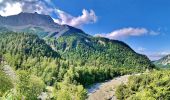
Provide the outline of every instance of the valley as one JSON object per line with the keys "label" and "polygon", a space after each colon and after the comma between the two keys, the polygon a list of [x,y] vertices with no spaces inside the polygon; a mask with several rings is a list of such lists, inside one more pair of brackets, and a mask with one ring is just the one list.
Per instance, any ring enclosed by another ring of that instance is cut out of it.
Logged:
{"label": "valley", "polygon": [[[0,60],[2,60],[0,64],[0,99],[5,100],[38,100],[39,98],[47,100],[117,100],[147,100],[148,98],[151,100],[169,100],[170,92],[170,78],[169,80],[170,71],[166,70],[165,66],[159,67],[162,65],[169,65],[169,55],[157,61],[153,62],[145,55],[139,53],[134,50],[126,43],[119,40],[109,39],[105,37],[89,35],[82,30],[72,26],[66,25],[62,25],[55,23],[53,19],[48,15],[22,12],[16,15],[8,16],[6,17],[0,16]],[[144,74],[137,74],[139,73],[146,73]]]}

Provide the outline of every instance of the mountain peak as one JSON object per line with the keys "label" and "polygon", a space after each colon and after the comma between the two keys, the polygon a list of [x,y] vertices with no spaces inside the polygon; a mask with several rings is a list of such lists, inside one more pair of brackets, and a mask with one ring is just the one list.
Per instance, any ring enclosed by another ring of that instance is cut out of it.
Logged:
{"label": "mountain peak", "polygon": [[30,13],[22,12],[17,15],[15,15],[4,17],[0,17],[0,23],[1,21],[0,25],[15,26],[31,25],[40,25],[47,26],[49,24],[54,24],[54,22],[52,18],[48,15],[46,15],[38,14],[37,12],[33,13]]}
{"label": "mountain peak", "polygon": [[15,15],[4,17],[0,16],[0,28],[5,28],[5,29],[17,32],[25,32],[34,33],[41,37],[52,36],[56,38],[64,34],[77,33],[85,33],[82,30],[72,27],[68,25],[60,25],[54,22],[54,21],[49,15],[39,14],[37,12],[33,13],[22,12],[17,15]]}

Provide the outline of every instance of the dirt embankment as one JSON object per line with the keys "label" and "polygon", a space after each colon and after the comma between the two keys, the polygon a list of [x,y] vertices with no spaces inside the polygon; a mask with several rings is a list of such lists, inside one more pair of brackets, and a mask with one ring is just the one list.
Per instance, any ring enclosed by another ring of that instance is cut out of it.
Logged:
{"label": "dirt embankment", "polygon": [[132,75],[125,75],[123,76],[117,77],[109,81],[101,83],[94,84],[94,85],[87,89],[88,91],[88,96],[89,96],[87,100],[116,100],[115,93],[115,91],[116,87],[122,83],[126,84],[128,81],[128,77]]}

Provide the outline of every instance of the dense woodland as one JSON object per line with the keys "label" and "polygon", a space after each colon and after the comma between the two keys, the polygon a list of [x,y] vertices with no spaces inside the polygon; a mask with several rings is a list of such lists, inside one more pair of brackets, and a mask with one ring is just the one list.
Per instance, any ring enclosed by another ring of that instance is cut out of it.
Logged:
{"label": "dense woodland", "polygon": [[[90,85],[97,82],[101,82],[121,75],[128,74],[136,72],[142,72],[146,70],[146,68],[152,68],[152,65],[148,59],[144,56],[138,54],[131,50],[128,46],[121,42],[111,41],[107,39],[99,39],[106,42],[103,44],[98,44],[94,45],[94,43],[90,43],[86,45],[80,41],[74,42],[75,43],[70,42],[72,46],[77,48],[66,51],[68,45],[61,45],[58,41],[63,42],[64,36],[59,39],[56,43],[52,44],[51,41],[55,42],[53,39],[46,42],[35,35],[27,33],[19,33],[9,32],[7,33],[0,33],[0,81],[0,99],[19,100],[23,98],[26,100],[37,100],[38,96],[40,98],[42,97],[42,93],[46,93],[48,95],[47,99],[60,100],[83,100],[87,98],[87,92],[85,88]],[[90,41],[94,40],[96,43],[98,39],[94,38],[89,40]],[[66,42],[67,41],[75,37],[66,38]],[[61,50],[60,46],[64,46],[65,49]],[[56,47],[57,44],[60,45]],[[102,45],[105,45],[104,48]],[[50,46],[48,45],[50,42]],[[118,53],[115,52],[122,52]]]}
{"label": "dense woodland", "polygon": [[[63,58],[68,60],[69,62],[70,63],[75,65],[73,66],[84,66],[107,67],[130,67],[142,69],[150,68],[152,66],[149,59],[146,56],[138,54],[134,51],[127,45],[124,43],[120,41],[107,39],[108,38],[97,37],[93,37],[88,35],[84,33],[71,33],[73,34],[66,33],[68,34],[63,34],[62,36],[56,39],[54,38],[46,39],[47,43],[49,44],[61,54]],[[76,60],[76,64],[75,62]]]}

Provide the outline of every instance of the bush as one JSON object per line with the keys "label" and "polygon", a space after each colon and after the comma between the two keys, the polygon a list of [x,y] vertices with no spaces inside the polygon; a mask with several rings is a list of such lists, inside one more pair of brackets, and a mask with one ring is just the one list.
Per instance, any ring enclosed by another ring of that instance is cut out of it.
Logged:
{"label": "bush", "polygon": [[13,88],[13,85],[11,80],[5,73],[0,70],[0,97],[4,95],[3,94]]}
{"label": "bush", "polygon": [[165,71],[165,70],[163,71],[157,71],[151,72],[147,74],[143,74],[138,76],[131,76],[127,85],[121,85],[117,88],[116,93],[117,98],[120,100],[152,100],[170,100],[170,71]]}

